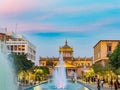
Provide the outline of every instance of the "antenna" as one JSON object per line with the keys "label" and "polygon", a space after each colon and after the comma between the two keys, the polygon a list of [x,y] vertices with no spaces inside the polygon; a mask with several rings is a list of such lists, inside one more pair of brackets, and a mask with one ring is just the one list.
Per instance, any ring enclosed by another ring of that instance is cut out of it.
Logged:
{"label": "antenna", "polygon": [[15,34],[17,34],[17,26],[18,24],[16,22],[15,30]]}

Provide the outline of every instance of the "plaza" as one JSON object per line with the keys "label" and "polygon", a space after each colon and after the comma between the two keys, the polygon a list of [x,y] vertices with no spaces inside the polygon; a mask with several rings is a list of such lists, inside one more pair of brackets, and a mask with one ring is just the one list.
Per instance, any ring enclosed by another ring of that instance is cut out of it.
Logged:
{"label": "plaza", "polygon": [[[58,52],[59,50],[59,54],[58,57],[46,57],[44,58],[40,56],[39,58],[39,62],[40,66],[34,66],[34,70],[33,68],[34,73],[33,73],[28,69],[27,71],[21,70],[18,74],[18,81],[21,89],[30,90],[35,88],[39,86],[39,88],[43,87],[41,88],[47,87],[43,85],[45,83],[50,81],[48,80],[54,78],[55,69],[57,69],[64,67],[64,70],[60,71],[56,71],[61,73],[57,74],[56,75],[55,77],[59,78],[59,76],[65,69],[65,71],[62,77],[64,77],[62,83],[64,85],[63,83],[66,77],[67,86],[67,90],[69,90],[69,85],[73,85],[74,89],[75,87],[82,88],[86,88],[89,90],[97,90],[97,82],[96,80],[98,79],[102,80],[103,78],[105,79],[104,84],[105,82],[103,89],[101,86],[101,90],[109,90],[113,88],[114,90],[114,86],[111,87],[110,82],[110,80],[115,80],[112,82],[115,82],[116,76],[114,72],[109,69],[103,73],[105,75],[101,75],[102,72],[100,71],[96,73],[95,74],[95,70],[94,65],[99,65],[103,66],[100,68],[104,68],[109,61],[110,61],[108,55],[112,54],[119,43],[119,40],[101,40],[96,44],[93,46],[94,56],[89,58],[85,56],[86,57],[80,58],[82,57],[74,57],[74,48],[69,46],[68,41],[66,40],[63,46],[60,46]],[[23,53],[21,54],[19,53],[21,52],[16,50],[22,50],[23,51],[28,50],[24,48],[26,47],[20,47],[23,49],[19,49],[21,48],[18,46],[22,46],[23,42],[25,44],[27,43],[25,42],[24,41],[31,42],[24,39],[18,37],[14,37],[9,33],[2,33],[0,34],[1,44],[1,51],[5,51],[8,53],[16,53],[16,55],[20,56],[24,55]],[[49,88],[54,86],[54,82],[56,82],[52,80],[52,84],[45,84],[45,85],[50,86]],[[66,86],[61,86],[59,87],[59,83],[56,87],[61,88],[63,88]],[[46,67],[47,73],[45,74],[43,69],[45,69]],[[62,58],[63,62],[60,66],[60,61]],[[73,82],[74,83],[69,83],[69,80]],[[9,48],[12,47],[9,45],[12,45],[13,49]],[[24,52],[27,54],[30,52]],[[75,83],[77,83],[77,86],[75,86]],[[28,56],[27,59],[29,60]],[[34,54],[35,56],[35,51]],[[20,40],[18,40],[19,38]],[[30,45],[32,45],[31,43]],[[24,45],[26,46],[28,45]],[[58,90],[57,88],[56,90]],[[7,42],[4,42],[5,41]],[[16,45],[13,45],[14,44]],[[61,66],[62,64],[62,67]],[[108,76],[109,75],[111,76]],[[118,79],[119,81],[119,78]],[[95,79],[95,82],[94,80]]]}
{"label": "plaza", "polygon": [[0,0],[0,90],[120,90],[120,0],[66,0]]}

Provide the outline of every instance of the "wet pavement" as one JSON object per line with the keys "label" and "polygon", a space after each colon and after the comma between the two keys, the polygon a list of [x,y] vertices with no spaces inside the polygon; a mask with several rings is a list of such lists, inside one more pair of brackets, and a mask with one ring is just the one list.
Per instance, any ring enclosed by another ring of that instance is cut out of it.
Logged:
{"label": "wet pavement", "polygon": [[[78,81],[87,87],[92,90],[98,90],[97,85],[96,83],[87,83],[81,80],[78,80]],[[115,90],[113,86],[112,89],[108,84],[104,84],[104,87],[100,87],[100,90]],[[118,89],[119,90],[120,90],[120,88]]]}

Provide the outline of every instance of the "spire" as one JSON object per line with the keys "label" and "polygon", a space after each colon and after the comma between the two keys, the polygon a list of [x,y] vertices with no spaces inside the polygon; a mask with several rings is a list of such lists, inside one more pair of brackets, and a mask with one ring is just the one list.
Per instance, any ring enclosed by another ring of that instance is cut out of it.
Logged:
{"label": "spire", "polygon": [[68,46],[68,43],[66,39],[65,44],[65,46]]}

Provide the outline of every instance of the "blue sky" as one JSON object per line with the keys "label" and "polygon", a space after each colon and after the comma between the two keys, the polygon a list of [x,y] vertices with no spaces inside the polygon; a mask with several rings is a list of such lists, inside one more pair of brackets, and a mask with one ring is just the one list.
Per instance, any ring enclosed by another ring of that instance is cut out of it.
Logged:
{"label": "blue sky", "polygon": [[[0,28],[4,28],[7,27],[9,31],[16,31],[18,33],[25,35],[37,48],[37,57],[40,56],[44,57],[48,56],[52,57],[53,56],[58,56],[59,46],[63,46],[66,39],[67,40],[68,40],[69,45],[73,47],[74,47],[74,56],[76,57],[80,56],[81,57],[85,57],[85,56],[89,57],[93,56],[93,47],[99,40],[103,39],[120,39],[120,0],[98,0],[100,1],[92,0],[0,0]],[[16,26],[17,23],[17,29],[15,30]]]}

